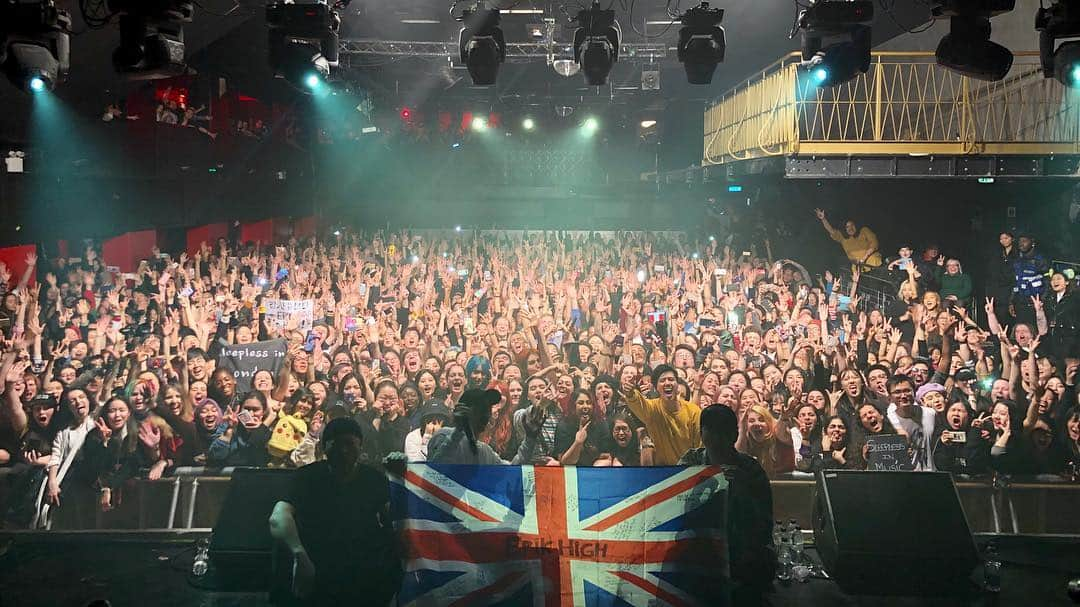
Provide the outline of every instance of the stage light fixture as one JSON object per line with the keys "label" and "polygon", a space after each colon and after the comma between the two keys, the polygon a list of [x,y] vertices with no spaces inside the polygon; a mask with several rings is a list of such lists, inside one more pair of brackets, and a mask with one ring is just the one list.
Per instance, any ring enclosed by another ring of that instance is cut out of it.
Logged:
{"label": "stage light fixture", "polygon": [[599,8],[599,3],[594,1],[590,9],[582,9],[572,21],[578,25],[573,37],[574,59],[584,73],[587,85],[596,86],[604,85],[611,70],[618,57],[621,41],[621,31],[615,19],[615,10],[603,10]]}
{"label": "stage light fixture", "polygon": [[0,2],[0,64],[8,78],[16,87],[35,93],[54,88],[57,83],[65,79],[69,68],[71,19],[67,11],[57,9],[53,0],[24,0],[20,2]]}
{"label": "stage light fixture", "polygon": [[459,33],[459,48],[461,60],[466,66],[474,85],[481,86],[489,86],[495,84],[500,66],[506,59],[506,42],[500,26],[500,9],[487,7],[481,0],[471,9],[464,10],[458,20],[463,22],[464,26]]}
{"label": "stage light fixture", "polygon": [[[1067,87],[1080,88],[1080,32],[1080,7],[1073,3],[1059,0],[1047,7],[1037,10],[1035,26],[1040,35],[1040,60],[1043,73],[1046,78],[1054,77]],[[1067,40],[1058,46],[1058,41]]]}
{"label": "stage light fixture", "polygon": [[1008,74],[1013,62],[1013,54],[1005,47],[990,40],[991,32],[990,18],[1013,10],[1016,0],[940,0],[932,5],[931,12],[935,18],[950,17],[950,32],[941,39],[935,53],[938,65],[963,75],[980,80],[995,81],[1001,80]]}
{"label": "stage light fixture", "polygon": [[725,31],[719,25],[723,18],[724,9],[710,8],[709,2],[702,2],[699,6],[689,9],[679,18],[684,25],[680,30],[677,51],[678,60],[683,64],[689,84],[698,85],[710,84],[717,65],[724,60],[726,45]]}
{"label": "stage light fixture", "polygon": [[796,29],[801,31],[803,69],[812,84],[821,87],[833,87],[849,81],[868,70],[870,65],[871,39],[871,23],[873,19],[873,3],[868,0],[818,0],[800,12],[796,24]]}
{"label": "stage light fixture", "polygon": [[535,126],[535,121],[531,118],[525,118],[522,123],[524,130],[529,131],[534,130]]}
{"label": "stage light fixture", "polygon": [[480,132],[484,132],[487,128],[487,121],[483,117],[477,116],[472,119],[471,123],[471,127],[473,131]]}
{"label": "stage light fixture", "polygon": [[332,68],[338,66],[340,17],[337,11],[323,0],[305,4],[294,4],[275,0],[266,6],[266,18],[268,29],[269,63],[276,77],[282,78],[301,91],[312,93],[324,91]]}
{"label": "stage light fixture", "polygon": [[593,117],[588,117],[582,124],[582,128],[587,135],[591,135],[597,131],[599,127],[599,123],[597,119]]}
{"label": "stage light fixture", "polygon": [[118,74],[129,80],[148,80],[174,77],[191,73],[185,61],[184,24],[192,22],[195,7],[191,0],[163,0],[152,2],[141,0],[108,0],[108,6],[111,12],[119,15],[120,42],[112,56],[113,65]]}

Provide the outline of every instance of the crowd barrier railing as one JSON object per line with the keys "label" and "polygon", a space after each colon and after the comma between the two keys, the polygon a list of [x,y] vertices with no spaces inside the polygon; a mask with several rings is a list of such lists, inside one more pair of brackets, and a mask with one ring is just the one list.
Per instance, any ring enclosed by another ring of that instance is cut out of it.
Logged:
{"label": "crowd barrier railing", "polygon": [[[957,489],[972,531],[1013,534],[1030,533],[1080,534],[1080,517],[1075,516],[1076,505],[1080,502],[1080,484],[1056,475],[1042,475],[1029,477],[997,478],[955,476]],[[141,478],[125,487],[121,505],[109,513],[98,513],[97,522],[98,529],[177,530],[205,529],[214,527],[226,496],[233,468],[177,468],[173,475],[152,481]],[[795,519],[804,529],[811,529],[815,483],[813,475],[796,473],[771,480],[775,520]]]}

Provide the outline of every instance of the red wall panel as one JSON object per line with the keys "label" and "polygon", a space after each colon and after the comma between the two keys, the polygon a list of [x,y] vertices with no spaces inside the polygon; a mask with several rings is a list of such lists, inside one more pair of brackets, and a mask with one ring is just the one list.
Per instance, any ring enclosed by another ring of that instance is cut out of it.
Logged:
{"label": "red wall panel", "polygon": [[102,245],[102,259],[106,266],[117,266],[121,272],[133,272],[137,269],[139,261],[150,257],[153,249],[157,244],[157,232],[153,230],[143,230],[124,234],[105,241]]}
{"label": "red wall panel", "polygon": [[[27,254],[36,253],[36,245],[21,245],[16,246],[0,248],[0,260],[7,268],[10,273],[9,288],[17,286],[27,266],[26,261]],[[36,281],[36,277],[31,274],[29,285],[34,285]]]}
{"label": "red wall panel", "polygon": [[187,229],[186,240],[186,250],[189,256],[193,256],[199,249],[202,242],[206,242],[212,249],[216,249],[216,241],[220,238],[228,238],[228,223],[214,223]]}

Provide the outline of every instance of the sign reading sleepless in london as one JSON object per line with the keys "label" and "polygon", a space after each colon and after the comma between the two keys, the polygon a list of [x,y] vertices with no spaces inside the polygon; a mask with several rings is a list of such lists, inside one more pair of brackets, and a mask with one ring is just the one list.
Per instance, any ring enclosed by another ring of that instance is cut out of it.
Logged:
{"label": "sign reading sleepless in london", "polygon": [[406,571],[398,602],[399,606],[470,605],[600,606],[605,605],[723,605],[727,603],[728,556],[725,527],[727,482],[718,467],[600,468],[408,464],[403,477],[391,475],[391,507],[405,547]]}
{"label": "sign reading sleepless in london", "polygon": [[276,375],[282,364],[287,352],[287,342],[283,338],[240,345],[231,345],[222,347],[218,365],[232,373],[237,383],[237,393],[242,393],[250,390],[253,377],[258,370],[266,370]]}

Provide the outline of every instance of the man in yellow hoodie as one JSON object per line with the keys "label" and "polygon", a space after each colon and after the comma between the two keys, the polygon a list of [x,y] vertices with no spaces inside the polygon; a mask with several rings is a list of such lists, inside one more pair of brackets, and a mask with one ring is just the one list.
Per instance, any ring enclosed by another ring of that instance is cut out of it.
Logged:
{"label": "man in yellow hoodie", "polygon": [[700,427],[700,408],[692,402],[678,398],[677,375],[675,369],[667,365],[660,365],[652,372],[652,381],[659,394],[658,398],[646,399],[634,385],[622,385],[623,397],[629,408],[644,424],[648,436],[642,443],[642,450],[648,449],[651,442],[655,451],[653,459],[653,465],[676,465],[683,452],[701,446]]}

